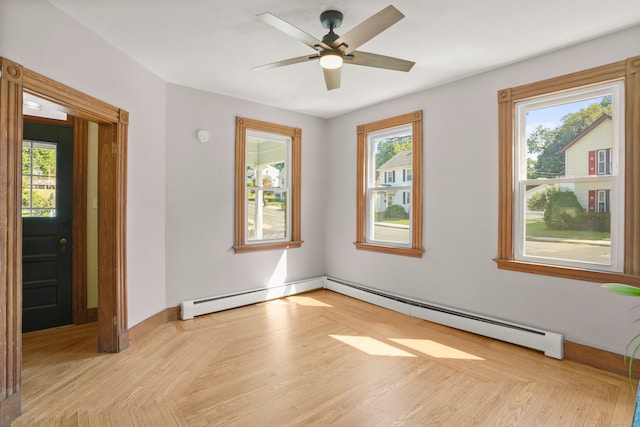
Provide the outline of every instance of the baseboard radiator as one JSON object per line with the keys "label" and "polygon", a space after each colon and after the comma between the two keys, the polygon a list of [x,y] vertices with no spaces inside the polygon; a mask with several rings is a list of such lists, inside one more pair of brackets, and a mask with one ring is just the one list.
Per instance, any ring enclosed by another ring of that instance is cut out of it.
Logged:
{"label": "baseboard radiator", "polygon": [[301,281],[288,283],[273,287],[250,290],[238,293],[194,300],[183,301],[181,304],[181,320],[191,319],[196,316],[207,314],[257,303],[323,288],[324,284],[323,278],[314,278]]}
{"label": "baseboard radiator", "polygon": [[547,356],[559,359],[563,359],[563,336],[557,333],[540,330],[504,321],[429,303],[408,299],[326,276],[324,280],[324,288],[364,301],[418,318],[495,339],[542,351]]}

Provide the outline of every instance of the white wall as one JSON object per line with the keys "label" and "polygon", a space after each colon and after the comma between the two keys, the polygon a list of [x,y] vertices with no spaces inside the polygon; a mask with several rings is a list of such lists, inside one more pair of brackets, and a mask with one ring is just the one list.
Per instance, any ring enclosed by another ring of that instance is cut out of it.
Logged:
{"label": "white wall", "polygon": [[[327,158],[326,120],[288,111],[175,85],[168,85],[167,92],[166,166],[167,174],[167,228],[166,232],[167,306],[176,306],[183,300],[220,295],[270,286],[323,275],[325,270],[324,216],[326,211],[326,184],[333,169]],[[302,238],[304,242],[301,248],[286,250],[276,250],[237,254],[233,252],[234,236],[235,116],[241,116],[302,129]],[[200,143],[196,137],[196,131],[201,128],[208,130],[212,136],[208,143]]]}
{"label": "white wall", "polygon": [[3,0],[0,18],[0,56],[5,57],[58,81],[125,110],[130,113],[128,164],[127,270],[129,327],[164,309],[166,289],[164,264],[165,254],[165,82],[123,54],[44,0]]}
{"label": "white wall", "polygon": [[[633,321],[640,316],[640,309],[630,310],[638,301],[601,291],[599,284],[500,270],[492,260],[497,255],[498,153],[497,90],[520,85],[640,55],[640,26],[626,31],[389,102],[330,120],[329,156],[333,165],[328,184],[330,194],[325,211],[327,224],[326,271],[328,275],[416,299],[438,303],[562,333],[568,340],[624,354],[626,344],[639,329]],[[424,247],[426,251],[421,260],[355,250],[352,243],[355,237],[355,185],[356,143],[355,130],[357,125],[417,110],[424,109]]]}

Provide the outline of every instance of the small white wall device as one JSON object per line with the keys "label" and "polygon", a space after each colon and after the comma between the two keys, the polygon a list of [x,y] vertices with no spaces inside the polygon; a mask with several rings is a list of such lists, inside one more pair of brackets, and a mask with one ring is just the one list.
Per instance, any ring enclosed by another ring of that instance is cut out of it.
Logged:
{"label": "small white wall device", "polygon": [[199,129],[197,132],[197,137],[200,141],[204,143],[208,141],[210,137],[209,132],[203,129]]}

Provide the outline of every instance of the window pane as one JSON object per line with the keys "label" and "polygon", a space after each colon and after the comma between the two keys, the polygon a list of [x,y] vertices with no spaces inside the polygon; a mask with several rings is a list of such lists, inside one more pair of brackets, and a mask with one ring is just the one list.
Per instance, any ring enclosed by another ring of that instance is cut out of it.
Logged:
{"label": "window pane", "polygon": [[56,151],[57,147],[55,143],[28,141],[23,141],[22,160],[22,216],[36,216],[40,217],[45,216],[56,216]]}
{"label": "window pane", "polygon": [[246,154],[247,186],[284,188],[288,186],[286,172],[286,160],[287,140],[281,136],[263,133],[247,132],[246,143]]}
{"label": "window pane", "polygon": [[375,189],[370,191],[369,204],[369,241],[385,242],[406,245],[410,243],[410,220],[409,216],[410,208],[410,197],[406,196],[411,193],[409,187],[404,187],[400,190],[390,189]]}
{"label": "window pane", "polygon": [[31,175],[31,142],[27,141],[23,141],[22,156],[22,175]]}
{"label": "window pane", "polygon": [[32,142],[32,150],[33,154],[32,167],[32,171],[33,175],[52,176],[56,176],[56,146],[54,143],[40,142]]}
{"label": "window pane", "polygon": [[526,165],[524,169],[528,179],[551,179],[561,177],[583,177],[601,174],[611,174],[610,167],[606,166],[611,162],[610,152],[613,138],[612,115],[612,94],[605,95],[540,107],[534,104],[529,108],[525,108],[524,127],[526,142]]}
{"label": "window pane", "polygon": [[247,192],[247,242],[253,242],[267,240],[280,240],[288,238],[287,231],[287,191],[269,191],[254,189]]}
{"label": "window pane", "polygon": [[[611,197],[611,181],[585,182],[566,183],[551,187],[540,186],[530,189],[525,224],[524,256],[574,261],[607,265],[611,265],[611,214],[609,210]],[[544,210],[535,204],[540,203],[540,198],[545,199]]]}

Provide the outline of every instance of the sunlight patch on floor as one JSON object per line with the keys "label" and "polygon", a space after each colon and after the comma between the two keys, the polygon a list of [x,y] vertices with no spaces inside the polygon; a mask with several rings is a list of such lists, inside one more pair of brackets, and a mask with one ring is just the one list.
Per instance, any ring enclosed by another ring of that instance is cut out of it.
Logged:
{"label": "sunlight patch on floor", "polygon": [[332,307],[332,305],[328,304],[325,303],[311,297],[301,296],[292,296],[287,298],[289,299],[289,300],[297,304],[305,306],[326,307]]}
{"label": "sunlight patch on floor", "polygon": [[465,360],[484,360],[484,359],[474,355],[439,343],[431,340],[419,339],[395,339],[391,338],[390,340],[404,346],[420,352],[429,356],[436,358],[460,359]]}
{"label": "sunlight patch on floor", "polygon": [[333,338],[361,351],[371,355],[382,356],[409,357],[418,357],[414,355],[398,348],[370,337],[362,336],[329,335]]}

